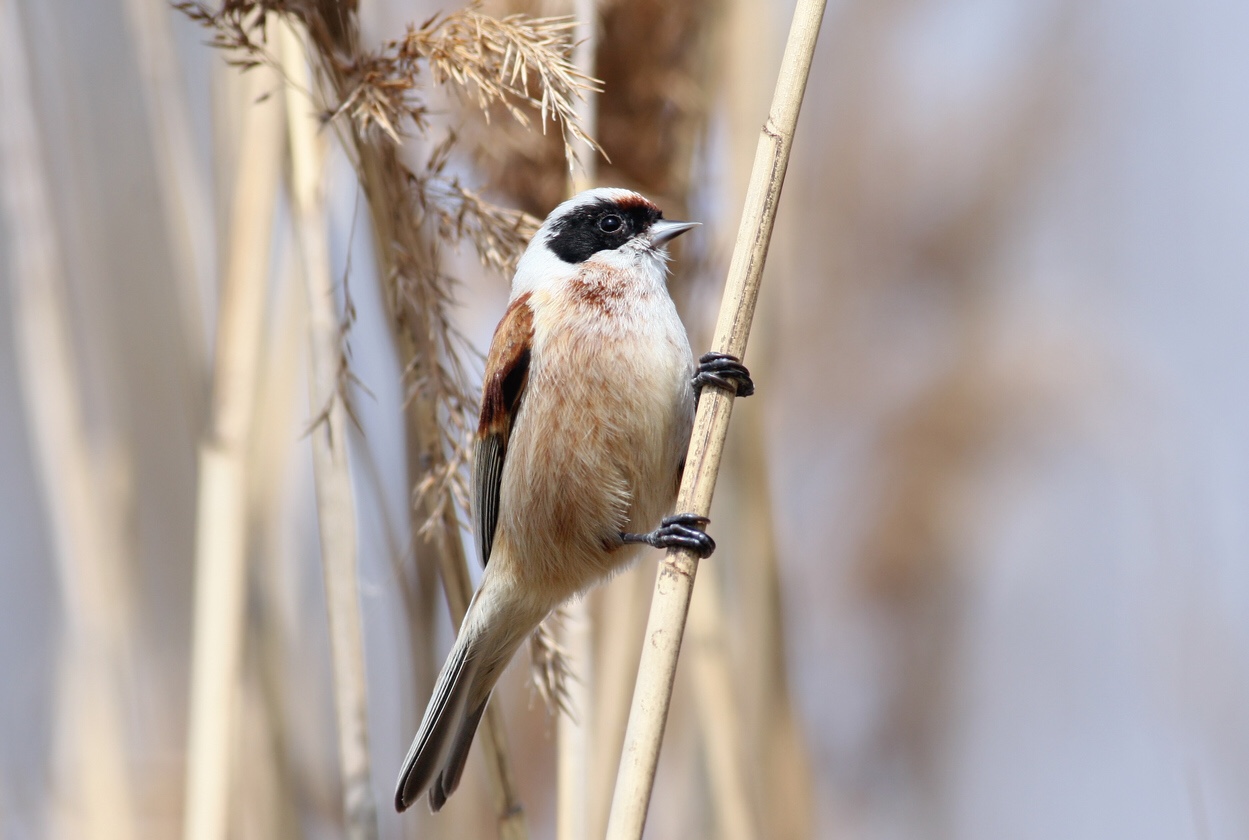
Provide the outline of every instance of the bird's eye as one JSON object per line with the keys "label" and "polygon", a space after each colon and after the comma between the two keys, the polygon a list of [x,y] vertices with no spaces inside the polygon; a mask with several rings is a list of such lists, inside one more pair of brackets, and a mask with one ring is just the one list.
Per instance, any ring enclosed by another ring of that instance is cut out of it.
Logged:
{"label": "bird's eye", "polygon": [[613,233],[619,230],[622,226],[622,219],[616,215],[607,215],[600,220],[598,225],[601,231],[608,233]]}

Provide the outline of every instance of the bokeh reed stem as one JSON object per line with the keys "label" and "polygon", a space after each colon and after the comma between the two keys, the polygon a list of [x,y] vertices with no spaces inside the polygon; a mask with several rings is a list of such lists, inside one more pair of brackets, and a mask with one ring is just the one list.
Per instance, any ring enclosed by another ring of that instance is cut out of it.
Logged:
{"label": "bokeh reed stem", "polygon": [[352,840],[374,840],[379,834],[372,781],[368,732],[367,679],[358,576],[356,510],[348,455],[347,412],[341,388],[344,381],[343,331],[334,301],[323,181],[324,153],[314,106],[304,92],[313,87],[303,42],[285,18],[279,26],[281,62],[287,81],[285,92],[293,223],[307,295],[310,356],[310,404],[317,415],[310,430],[331,651],[346,836]]}
{"label": "bokeh reed stem", "polygon": [[125,506],[104,479],[108,460],[91,444],[62,261],[49,184],[50,175],[41,142],[31,72],[19,4],[0,2],[0,211],[10,232],[6,252],[12,299],[15,346],[24,413],[43,504],[48,516],[66,630],[59,670],[56,779],[49,802],[54,834],[97,840],[129,840],[135,835],[134,800],[126,764],[127,735],[122,692],[128,599],[124,587],[126,553],[121,531]]}
{"label": "bokeh reed stem", "polygon": [[228,791],[244,614],[248,446],[256,396],[275,207],[282,151],[281,99],[255,102],[279,83],[273,72],[259,67],[246,77],[245,104],[234,185],[217,323],[210,420],[199,448],[199,481],[195,549],[195,584],[192,664],[184,840],[222,840],[228,831]]}

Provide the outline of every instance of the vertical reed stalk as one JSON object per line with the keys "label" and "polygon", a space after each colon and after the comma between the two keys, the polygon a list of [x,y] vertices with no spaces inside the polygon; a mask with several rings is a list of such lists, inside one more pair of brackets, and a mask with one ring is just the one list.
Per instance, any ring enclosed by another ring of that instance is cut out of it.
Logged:
{"label": "vertical reed stalk", "polygon": [[715,817],[716,836],[728,840],[751,840],[760,836],[744,766],[740,709],[737,693],[734,688],[727,649],[728,637],[724,621],[719,582],[713,579],[700,587],[691,605],[689,620],[690,653],[694,689]]}
{"label": "vertical reed stalk", "polygon": [[594,837],[604,836],[608,821],[614,777],[621,753],[636,673],[632,664],[639,660],[654,571],[650,564],[640,562],[594,593],[597,603],[597,654],[595,680],[594,760],[591,777],[590,825]]}
{"label": "vertical reed stalk", "polygon": [[184,832],[185,840],[222,840],[228,831],[228,784],[241,648],[245,584],[247,453],[255,396],[281,150],[281,112],[279,102],[251,103],[280,83],[271,72],[259,67],[248,74],[247,95],[235,175],[227,250],[218,315],[210,422],[200,446],[191,696]]}
{"label": "vertical reed stalk", "polygon": [[[562,649],[570,660],[573,677],[563,686],[568,708],[559,710],[557,721],[557,765],[556,840],[589,840],[589,822],[590,735],[593,731],[595,663],[593,653],[592,620],[588,597],[581,596],[568,605],[559,630]],[[574,14],[577,24],[574,39],[573,65],[586,77],[594,77],[594,59],[598,43],[597,0],[574,0]],[[598,155],[595,150],[582,150],[587,159],[570,169],[569,194],[574,195],[595,185]],[[595,135],[595,97],[587,95],[577,103],[577,114],[584,131],[591,136]]]}
{"label": "vertical reed stalk", "polygon": [[588,597],[581,596],[563,608],[559,626],[560,650],[569,662],[569,674],[562,688],[563,704],[557,708],[557,757],[556,840],[585,840],[588,836],[588,802],[589,740],[594,712],[592,691],[595,668],[592,639],[592,620]]}
{"label": "vertical reed stalk", "polygon": [[340,387],[343,336],[335,306],[322,187],[324,154],[312,105],[302,92],[311,89],[311,78],[302,42],[285,18],[279,26],[282,67],[289,83],[285,87],[293,222],[308,299],[310,351],[310,405],[321,413],[311,430],[316,496],[330,635],[346,835],[353,840],[372,840],[379,835],[371,776],[367,721],[367,679],[357,571],[357,526],[347,447],[347,413]]}
{"label": "vertical reed stalk", "polygon": [[[769,115],[761,133],[712,348],[741,357],[744,353],[792,143],[826,0],[799,0],[790,30]],[[660,566],[608,828],[608,840],[638,840],[644,827],[683,634],[698,563],[692,552],[671,549]],[[676,509],[706,515],[709,511],[734,397],[720,389],[706,389],[700,402]]]}
{"label": "vertical reed stalk", "polygon": [[304,765],[290,713],[298,695],[293,685],[301,664],[288,657],[306,614],[294,583],[302,554],[292,537],[288,515],[292,473],[302,441],[291,430],[306,428],[307,398],[307,309],[293,230],[282,229],[275,240],[277,273],[272,296],[258,389],[265,396],[257,405],[249,447],[249,519],[255,563],[249,568],[248,585],[256,590],[249,598],[248,642],[244,648],[242,681],[244,699],[239,750],[231,793],[239,819],[230,820],[237,839],[294,840],[300,836],[299,808],[308,803],[300,796]]}
{"label": "vertical reed stalk", "polygon": [[124,7],[135,51],[154,161],[165,229],[165,239],[169,243],[175,271],[174,283],[181,311],[183,339],[188,349],[186,356],[195,365],[189,378],[201,390],[206,383],[207,345],[203,297],[209,283],[214,257],[212,245],[213,229],[208,190],[198,175],[189,110],[180,85],[181,73],[171,31],[171,17],[167,5],[149,0],[125,0]]}
{"label": "vertical reed stalk", "polygon": [[125,718],[120,685],[125,643],[126,593],[122,582],[126,555],[120,505],[106,489],[91,444],[66,297],[67,292],[39,132],[19,4],[0,2],[0,207],[8,232],[7,269],[12,288],[14,338],[25,419],[57,567],[66,632],[60,677],[57,739],[59,756],[52,806],[62,819],[53,819],[52,833],[95,840],[129,840],[134,834],[133,796],[127,771]]}

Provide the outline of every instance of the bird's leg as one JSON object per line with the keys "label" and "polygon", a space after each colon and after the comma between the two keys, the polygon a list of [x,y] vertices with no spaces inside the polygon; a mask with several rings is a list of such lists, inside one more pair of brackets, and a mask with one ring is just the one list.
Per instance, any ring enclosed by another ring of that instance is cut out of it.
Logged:
{"label": "bird's leg", "polygon": [[709,522],[708,518],[691,513],[681,513],[664,518],[658,528],[646,534],[620,533],[624,543],[644,543],[656,548],[664,549],[674,547],[689,549],[703,559],[711,555],[716,547],[713,539],[701,529]]}
{"label": "bird's leg", "polygon": [[737,397],[748,397],[754,393],[754,384],[748,370],[737,357],[727,354],[715,352],[710,352],[701,356],[693,381],[696,395],[700,395],[703,388],[710,385],[730,391]]}
{"label": "bird's leg", "polygon": [[[660,549],[675,547],[690,549],[702,559],[710,556],[716,547],[713,539],[701,529],[710,521],[705,517],[691,513],[682,513],[667,517],[662,520],[660,527],[646,534],[621,533],[623,543],[644,543]],[[755,391],[748,369],[736,357],[729,354],[711,352],[701,356],[693,382],[696,396],[708,385],[723,388],[740,397],[751,396]]]}
{"label": "bird's leg", "polygon": [[[644,543],[660,549],[675,547],[690,549],[702,559],[710,556],[716,547],[713,539],[701,529],[710,521],[705,517],[691,513],[683,513],[663,518],[660,527],[646,534],[621,533],[621,537],[624,543]],[[748,370],[737,357],[724,353],[710,352],[701,356],[693,381],[696,398],[706,386],[711,385],[733,392],[735,396],[746,397],[754,394],[754,385]]]}

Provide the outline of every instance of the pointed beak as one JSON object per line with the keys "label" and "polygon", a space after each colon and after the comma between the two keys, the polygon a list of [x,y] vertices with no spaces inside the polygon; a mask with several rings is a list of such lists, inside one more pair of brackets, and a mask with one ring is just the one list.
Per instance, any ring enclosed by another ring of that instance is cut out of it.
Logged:
{"label": "pointed beak", "polygon": [[653,223],[650,230],[652,245],[656,247],[663,245],[685,232],[701,224],[697,222],[674,221],[660,219]]}

